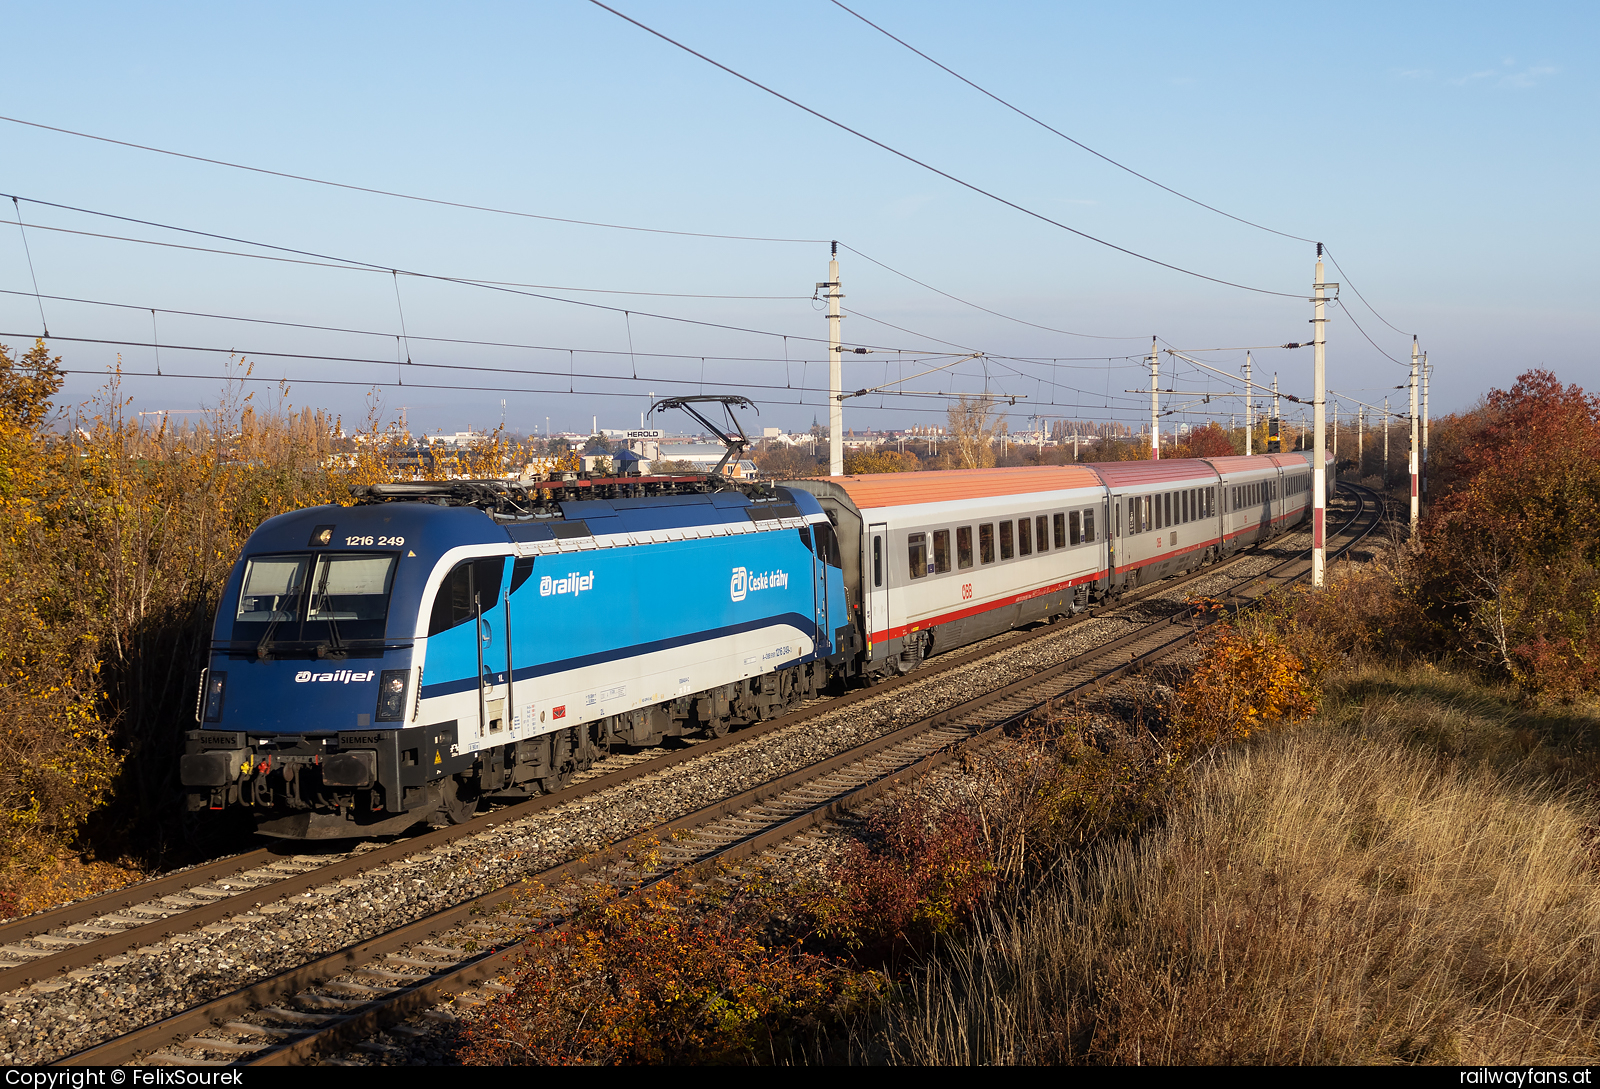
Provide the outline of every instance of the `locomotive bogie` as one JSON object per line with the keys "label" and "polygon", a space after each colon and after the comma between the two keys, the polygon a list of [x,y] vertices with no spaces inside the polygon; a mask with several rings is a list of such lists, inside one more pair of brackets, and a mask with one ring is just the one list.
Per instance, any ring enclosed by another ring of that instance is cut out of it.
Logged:
{"label": "locomotive bogie", "polygon": [[[466,800],[497,791],[556,789],[611,744],[648,744],[689,732],[717,733],[765,717],[823,688],[848,666],[848,619],[830,622],[830,609],[844,613],[840,569],[828,563],[831,529],[809,496],[785,503],[714,493],[659,502],[569,502],[562,518],[498,523],[478,509],[407,503],[319,509],[271,520],[253,536],[225,594],[197,716],[180,772],[192,808],[251,807],[263,832],[306,837],[372,834],[421,819],[450,821],[469,811]],[[367,538],[400,541],[403,552],[374,549]],[[379,521],[403,523],[390,532],[373,532]],[[301,546],[308,530],[323,553]],[[439,741],[419,746],[414,732]]]}
{"label": "locomotive bogie", "polygon": [[482,796],[556,791],[615,746],[650,746],[681,735],[720,736],[736,726],[768,720],[824,692],[915,670],[930,656],[1114,599],[1127,589],[1213,562],[1305,520],[1313,485],[1307,456],[1294,454],[813,479],[745,489],[507,505],[482,501],[513,487],[496,481],[405,485],[353,507],[322,507],[271,518],[252,535],[225,588],[179,775],[191,809],[249,808],[262,833],[298,838],[374,835],[469,819]]}

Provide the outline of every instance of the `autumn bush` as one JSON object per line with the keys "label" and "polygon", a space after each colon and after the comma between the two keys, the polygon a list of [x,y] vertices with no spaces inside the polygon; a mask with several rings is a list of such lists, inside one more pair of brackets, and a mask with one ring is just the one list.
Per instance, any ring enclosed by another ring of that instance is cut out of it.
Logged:
{"label": "autumn bush", "polygon": [[1235,452],[1234,442],[1229,430],[1210,420],[1205,426],[1191,429],[1182,442],[1175,444],[1169,456],[1176,458],[1203,458],[1232,456]]}
{"label": "autumn bush", "polygon": [[[176,771],[184,730],[194,717],[195,684],[206,653],[218,594],[248,535],[265,519],[290,509],[350,501],[348,486],[388,478],[402,435],[371,414],[360,443],[342,437],[339,422],[319,412],[292,409],[283,390],[261,402],[230,380],[202,423],[146,427],[130,414],[114,370],[96,399],[68,415],[52,402],[63,384],[59,361],[40,343],[19,356],[0,345],[0,729],[0,886],[14,890],[57,870],[55,859],[67,847],[143,867],[172,862],[204,844],[182,820]],[[459,451],[445,468],[461,471],[503,463],[510,452],[491,443],[487,449]],[[249,378],[249,363],[236,362],[231,378]],[[226,834],[226,822],[209,822],[205,835]]]}
{"label": "autumn bush", "polygon": [[1600,427],[1600,398],[1574,385],[1564,386],[1548,371],[1534,370],[1522,374],[1510,390],[1493,390],[1474,411],[1447,418],[1435,425],[1440,450],[1431,505],[1420,531],[1417,595],[1438,651],[1473,660],[1492,679],[1508,679],[1530,695],[1568,699],[1600,688]]}
{"label": "autumn bush", "polygon": [[844,472],[849,475],[918,471],[921,463],[914,453],[886,449],[882,450],[871,449],[849,452],[844,459]]}
{"label": "autumn bush", "polygon": [[880,993],[883,978],[801,950],[797,944],[764,936],[768,906],[758,898],[714,893],[710,888],[663,883],[634,894],[590,903],[560,928],[535,933],[504,983],[510,987],[468,1018],[462,1031],[457,1056],[468,1065],[744,1064],[807,1058],[825,1036],[828,1028]]}
{"label": "autumn bush", "polygon": [[1316,709],[1318,661],[1304,649],[1294,650],[1275,624],[1250,618],[1243,623],[1220,623],[1203,643],[1203,657],[1190,673],[1177,694],[1177,711],[1171,736],[1175,759],[1186,759],[1232,741],[1243,740],[1266,728],[1303,719]]}
{"label": "autumn bush", "polygon": [[1600,910],[1595,798],[1551,777],[1551,769],[1594,770],[1584,753],[1600,725],[1591,715],[1535,713],[1472,677],[1420,665],[1401,671],[1366,664],[1332,682],[1320,714],[1218,751],[1200,765],[1161,821],[1138,836],[1104,841],[1024,901],[982,916],[974,932],[914,973],[881,1022],[878,1041],[893,1061],[925,1065],[1047,1063],[1135,1064],[1442,1063],[1451,1065],[1588,1064],[1600,1057],[1600,961],[1592,922]]}
{"label": "autumn bush", "polygon": [[927,954],[937,942],[959,932],[995,887],[997,868],[974,816],[963,810],[936,811],[924,801],[914,798],[894,803],[874,813],[830,874],[830,886],[813,894],[809,907],[817,936],[842,946],[864,964],[893,966],[907,955]]}

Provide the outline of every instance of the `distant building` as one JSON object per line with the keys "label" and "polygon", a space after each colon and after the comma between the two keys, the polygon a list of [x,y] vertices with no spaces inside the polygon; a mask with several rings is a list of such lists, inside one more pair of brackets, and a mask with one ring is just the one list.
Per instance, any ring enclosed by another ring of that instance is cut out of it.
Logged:
{"label": "distant building", "polygon": [[[683,462],[694,466],[697,471],[708,472],[714,469],[728,451],[725,446],[709,443],[664,443],[660,447],[660,460]],[[748,479],[757,473],[753,462],[747,459],[731,463],[728,467],[729,474],[737,479]]]}

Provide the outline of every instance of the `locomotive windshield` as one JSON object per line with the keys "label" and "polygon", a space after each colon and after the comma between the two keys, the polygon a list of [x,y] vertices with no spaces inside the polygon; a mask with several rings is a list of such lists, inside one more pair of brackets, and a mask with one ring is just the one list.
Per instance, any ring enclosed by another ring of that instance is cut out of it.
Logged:
{"label": "locomotive windshield", "polygon": [[313,650],[318,646],[341,647],[382,642],[397,556],[391,553],[327,553],[255,556],[247,561],[232,633],[232,641],[255,643],[260,650]]}

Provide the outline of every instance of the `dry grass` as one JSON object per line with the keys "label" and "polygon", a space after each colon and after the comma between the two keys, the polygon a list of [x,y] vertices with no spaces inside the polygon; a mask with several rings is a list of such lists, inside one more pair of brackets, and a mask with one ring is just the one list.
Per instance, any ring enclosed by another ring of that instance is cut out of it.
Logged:
{"label": "dry grass", "polygon": [[1470,681],[1423,669],[1406,676],[1369,671],[1350,679],[1309,723],[1224,752],[1197,772],[1161,830],[1102,848],[1044,894],[992,918],[967,943],[926,968],[888,1018],[887,1044],[895,1060],[919,1063],[1329,1063],[1436,1062],[1460,1064],[1588,1063],[1600,1053],[1600,876],[1596,876],[1594,807],[1584,796],[1556,782],[1589,778],[1590,761],[1582,750],[1592,719],[1532,720]]}

